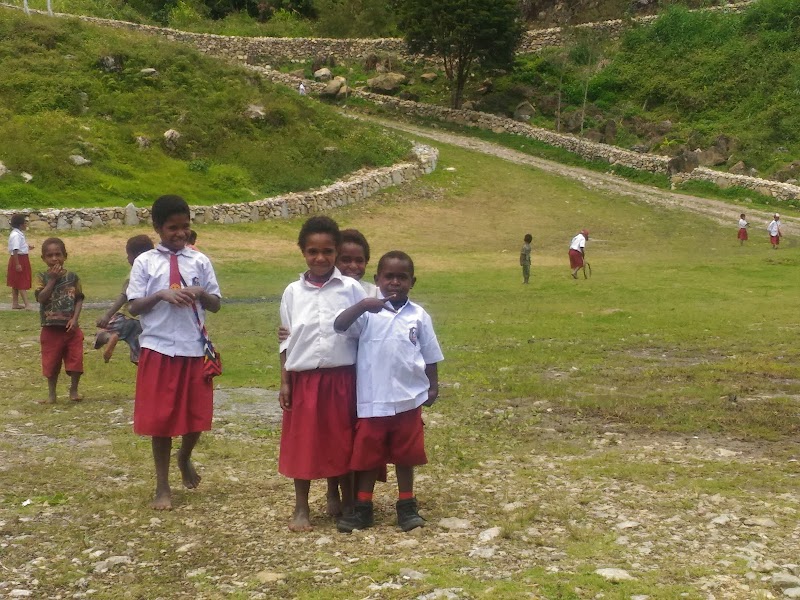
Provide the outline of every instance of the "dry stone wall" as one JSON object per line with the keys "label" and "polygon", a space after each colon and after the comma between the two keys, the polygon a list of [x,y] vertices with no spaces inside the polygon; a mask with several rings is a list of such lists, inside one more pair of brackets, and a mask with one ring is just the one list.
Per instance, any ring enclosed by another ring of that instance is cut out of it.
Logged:
{"label": "dry stone wall", "polygon": [[[194,223],[211,223],[228,224],[284,218],[328,211],[332,209],[361,201],[386,188],[407,183],[435,170],[439,151],[423,144],[414,144],[413,151],[415,160],[383,168],[358,171],[343,180],[316,190],[292,193],[245,203],[223,204],[190,207]],[[40,231],[77,230],[110,226],[152,224],[149,208],[137,208],[131,204],[123,208],[53,209],[35,210],[0,210],[0,229],[8,229],[11,216],[19,212],[28,215],[30,229]]]}

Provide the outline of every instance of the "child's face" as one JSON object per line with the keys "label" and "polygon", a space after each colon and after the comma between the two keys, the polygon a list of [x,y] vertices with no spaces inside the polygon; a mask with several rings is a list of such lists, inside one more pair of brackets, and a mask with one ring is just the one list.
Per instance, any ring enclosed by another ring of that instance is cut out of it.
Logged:
{"label": "child's face", "polygon": [[322,277],[330,273],[335,265],[337,255],[335,239],[329,234],[325,233],[312,233],[305,239],[305,246],[302,250],[302,252],[311,275],[318,277]]}
{"label": "child's face", "polygon": [[394,294],[396,302],[404,302],[407,298],[409,292],[413,287],[417,279],[412,275],[410,266],[407,260],[396,258],[391,258],[384,261],[381,269],[376,276],[376,283],[384,297]]}
{"label": "child's face", "polygon": [[336,265],[342,273],[357,280],[361,280],[365,273],[367,263],[365,255],[364,249],[361,245],[351,242],[344,242],[341,246],[336,262]]}
{"label": "child's face", "polygon": [[51,268],[56,265],[62,265],[66,260],[66,255],[62,250],[59,244],[51,243],[42,248],[42,259],[50,269]]}
{"label": "child's face", "polygon": [[170,216],[161,227],[154,227],[155,231],[159,234],[162,245],[168,249],[177,252],[185,247],[191,228],[190,216],[186,214],[178,213]]}
{"label": "child's face", "polygon": [[129,251],[126,251],[128,261],[131,266],[133,265],[135,260],[137,257],[137,255]]}

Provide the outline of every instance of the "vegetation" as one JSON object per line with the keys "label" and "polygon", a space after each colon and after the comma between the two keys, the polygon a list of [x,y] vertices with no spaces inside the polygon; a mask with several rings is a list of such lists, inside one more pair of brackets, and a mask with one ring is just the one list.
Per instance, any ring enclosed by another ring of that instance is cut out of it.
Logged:
{"label": "vegetation", "polygon": [[[364,166],[386,166],[409,154],[410,144],[396,136],[336,115],[332,109],[265,81],[253,73],[205,57],[183,45],[63,19],[29,18],[9,10],[0,12],[0,134],[0,159],[13,174],[0,178],[0,207],[123,206],[129,202],[142,205],[165,192],[181,193],[194,203],[238,202],[324,185]],[[163,144],[163,133],[173,128],[182,134],[174,148]],[[263,107],[262,118],[250,118],[245,114],[250,104]],[[72,154],[91,160],[91,165],[75,166],[68,160]],[[34,176],[30,183],[24,183],[20,176],[24,171]],[[137,138],[148,138],[150,146],[140,149]],[[156,73],[145,74],[142,69],[155,69]]]}

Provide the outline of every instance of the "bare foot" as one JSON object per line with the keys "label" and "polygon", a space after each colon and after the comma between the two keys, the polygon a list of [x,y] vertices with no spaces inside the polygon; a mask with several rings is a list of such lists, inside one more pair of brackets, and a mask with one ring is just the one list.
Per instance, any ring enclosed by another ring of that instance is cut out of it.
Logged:
{"label": "bare foot", "polygon": [[327,496],[327,507],[326,511],[329,516],[338,517],[343,514],[342,502],[337,492],[336,496],[331,495]]}
{"label": "bare foot", "polygon": [[181,473],[184,486],[188,489],[193,489],[198,487],[202,478],[195,469],[190,459],[182,456],[181,452],[178,452],[177,457],[177,463]]}
{"label": "bare foot", "polygon": [[154,498],[150,505],[152,509],[161,511],[166,510],[172,510],[171,495],[171,490],[167,488],[163,490],[157,490]]}
{"label": "bare foot", "polygon": [[11,308],[15,310],[19,310],[24,308],[23,307],[19,305],[12,305]]}
{"label": "bare foot", "polygon": [[83,396],[81,395],[77,392],[72,392],[71,390],[70,395],[70,400],[74,402],[79,402],[83,400]]}
{"label": "bare foot", "polygon": [[289,530],[293,532],[308,532],[313,530],[313,526],[311,524],[308,509],[304,509],[296,508],[288,526]]}
{"label": "bare foot", "polygon": [[37,400],[38,405],[39,404],[43,404],[41,405],[48,404],[55,404],[57,399],[53,398],[47,398],[49,399]]}

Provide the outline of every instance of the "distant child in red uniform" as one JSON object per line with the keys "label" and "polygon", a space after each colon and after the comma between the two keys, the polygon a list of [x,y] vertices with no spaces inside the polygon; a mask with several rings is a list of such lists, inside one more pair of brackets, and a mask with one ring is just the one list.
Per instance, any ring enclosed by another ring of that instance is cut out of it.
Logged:
{"label": "distant child in red uniform", "polygon": [[749,223],[746,221],[746,217],[745,213],[741,213],[738,225],[739,227],[737,237],[740,241],[740,245],[744,245],[744,242],[748,240],[748,233],[747,228],[749,227]]}
{"label": "distant child in red uniform", "polygon": [[182,445],[176,456],[184,486],[189,489],[197,488],[201,479],[191,461],[191,454],[202,432],[211,430],[213,405],[213,385],[203,374],[204,349],[197,318],[204,322],[205,311],[215,312],[219,311],[221,293],[212,264],[204,254],[186,247],[190,229],[190,210],[183,197],[170,195],[158,197],[151,210],[154,228],[161,240],[157,247],[141,254],[134,261],[126,294],[131,315],[139,315],[142,328],[134,410],[134,432],[151,437],[156,476],[156,491],[151,507],[157,510],[172,509],[172,498],[169,483],[169,465],[173,437],[182,436]]}
{"label": "distant child in red uniform", "polygon": [[65,372],[71,377],[69,396],[72,401],[81,401],[82,397],[78,391],[78,386],[83,370],[83,342],[84,336],[79,326],[79,319],[84,298],[78,275],[65,269],[64,264],[67,258],[65,243],[60,238],[47,238],[42,245],[42,258],[48,268],[47,272],[38,273],[35,297],[40,305],[42,366],[43,374],[48,380],[48,400],[39,403],[55,403],[57,382],[63,360]]}
{"label": "distant child in red uniform", "polygon": [[[22,214],[14,214],[10,219],[11,230],[8,243],[9,257],[7,272],[7,286],[12,288],[12,309],[29,309],[30,305],[27,298],[27,292],[32,286],[32,274],[29,256],[29,251],[33,249],[32,245],[28,244],[24,232],[27,228],[27,217]],[[22,298],[23,306],[19,305],[19,298]]]}
{"label": "distant child in red uniform", "polygon": [[357,421],[350,468],[357,472],[358,488],[355,510],[338,521],[337,530],[346,533],[373,526],[373,487],[380,470],[387,462],[396,464],[399,498],[396,505],[398,524],[404,532],[424,525],[425,521],[419,514],[413,491],[414,467],[428,463],[424,447],[422,406],[431,406],[438,396],[438,364],[443,358],[429,315],[423,308],[408,299],[408,293],[416,282],[413,260],[405,252],[393,251],[383,255],[378,264],[377,281],[382,297],[364,299],[340,313],[333,324],[337,332],[345,332],[348,337],[359,340],[357,364]]}
{"label": "distant child in red uniform", "polygon": [[[280,307],[281,325],[291,333],[280,345],[281,375],[280,403],[283,413],[278,472],[294,480],[295,506],[288,528],[293,531],[311,531],[309,496],[311,480],[328,478],[328,513],[337,514],[353,505],[349,466],[355,417],[355,366],[357,341],[337,335],[332,327],[335,314],[365,297],[365,292],[355,279],[344,276],[335,265],[342,238],[337,223],[328,217],[318,216],[307,220],[301,229],[297,242],[309,269],[284,290]],[[342,486],[342,498],[338,498],[337,483]]]}
{"label": "distant child in red uniform", "polygon": [[589,238],[589,233],[587,229],[583,229],[573,237],[570,243],[569,252],[570,267],[572,271],[572,276],[575,280],[578,278],[577,273],[584,265],[585,257],[585,245]]}
{"label": "distant child in red uniform", "polygon": [[[97,319],[96,325],[101,329],[96,335],[94,347],[96,349],[107,346],[103,354],[105,362],[109,362],[118,341],[121,340],[128,344],[130,351],[130,361],[138,365],[140,350],[139,339],[142,329],[139,319],[130,315],[126,308],[128,303],[127,290],[130,279],[128,278],[124,283],[120,294],[105,314]],[[152,240],[146,235],[137,235],[129,239],[126,244],[126,251],[128,263],[132,266],[136,258],[141,254],[154,248]]]}

